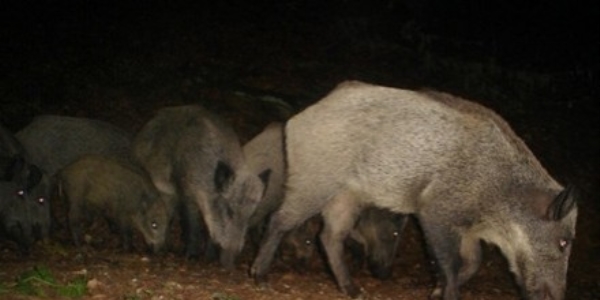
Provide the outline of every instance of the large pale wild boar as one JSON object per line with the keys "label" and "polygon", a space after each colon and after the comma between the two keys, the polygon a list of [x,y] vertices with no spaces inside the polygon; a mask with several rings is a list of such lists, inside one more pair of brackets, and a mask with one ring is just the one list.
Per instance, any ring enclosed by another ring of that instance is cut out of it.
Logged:
{"label": "large pale wild boar", "polygon": [[80,246],[85,224],[100,218],[108,220],[111,227],[119,232],[124,250],[128,251],[132,250],[132,238],[133,230],[137,230],[142,234],[149,249],[156,253],[164,248],[166,232],[171,218],[172,211],[160,196],[147,173],[141,168],[128,161],[101,155],[85,155],[61,170],[58,175],[59,194],[68,204],[68,221],[73,240],[76,246]]}
{"label": "large pale wild boar", "polygon": [[369,205],[388,209],[393,212],[414,215],[420,223],[432,255],[437,260],[439,283],[433,294],[447,300],[458,299],[460,286],[474,274],[480,263],[480,240],[499,246],[526,299],[563,299],[566,288],[567,265],[575,232],[577,209],[572,187],[564,188],[550,176],[523,142],[497,114],[475,103],[441,93],[412,91],[378,86],[353,81],[343,83],[323,99],[290,119],[285,130],[288,174],[285,197],[279,210],[273,214],[264,240],[250,272],[258,283],[263,283],[274,253],[284,233],[313,215],[321,212],[325,225],[320,236],[338,285],[344,293],[354,297],[360,293],[359,288],[352,282],[342,258],[342,241],[347,236],[362,208]]}
{"label": "large pale wild boar", "polygon": [[[284,196],[284,186],[286,173],[285,166],[284,149],[283,124],[279,122],[273,122],[265,127],[263,131],[245,144],[243,148],[249,168],[257,175],[267,169],[271,171],[263,200],[259,204],[250,220],[250,228],[253,234],[252,239],[261,237],[263,228],[268,220],[271,213],[278,209]],[[367,264],[374,277],[385,280],[391,276],[393,263],[395,258],[402,231],[407,219],[404,215],[392,213],[386,210],[374,208],[368,208],[362,213],[350,235],[350,240],[355,242],[348,245],[358,245],[353,247],[357,261],[361,266],[363,260],[367,260]],[[308,220],[288,233],[282,243],[281,251],[282,255],[291,257],[292,261],[298,270],[302,271],[317,250],[316,240],[321,228],[321,218],[317,216]]]}
{"label": "large pale wild boar", "polygon": [[134,156],[149,173],[156,187],[179,210],[186,247],[186,257],[198,256],[201,235],[200,230],[200,212],[208,229],[210,237],[220,248],[220,261],[225,268],[233,268],[235,259],[242,249],[249,220],[262,197],[269,170],[259,176],[251,172],[247,167],[238,137],[230,125],[220,118],[198,105],[189,105],[163,108],[143,127],[134,139],[133,150]]}
{"label": "large pale wild boar", "polygon": [[[0,124],[0,181],[7,181],[0,190],[0,201],[11,202],[3,210],[5,230],[8,238],[17,242],[22,253],[26,254],[34,242],[47,237],[50,231],[51,223],[50,207],[48,201],[51,191],[51,183],[49,177],[36,166],[30,163],[28,154],[25,149],[10,131]],[[19,199],[17,202],[8,199]]]}
{"label": "large pale wild boar", "polygon": [[51,177],[62,168],[86,154],[100,154],[123,158],[129,157],[132,138],[132,134],[118,127],[106,122],[92,119],[53,115],[43,115],[37,117],[28,125],[16,133],[17,138],[25,148],[29,155],[31,162],[39,167]]}

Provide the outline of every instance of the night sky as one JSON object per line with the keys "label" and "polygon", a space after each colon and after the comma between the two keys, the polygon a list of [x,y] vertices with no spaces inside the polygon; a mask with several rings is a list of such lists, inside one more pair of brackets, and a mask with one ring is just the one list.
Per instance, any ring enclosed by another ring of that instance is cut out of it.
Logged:
{"label": "night sky", "polygon": [[339,25],[341,31],[350,30],[352,34],[402,43],[407,31],[414,30],[437,37],[456,39],[476,44],[477,50],[464,49],[490,55],[508,63],[532,65],[538,68],[561,69],[598,67],[598,52],[599,10],[597,2],[568,1],[514,0],[425,0],[315,1],[297,1],[193,1],[172,3],[168,1],[145,1],[134,4],[106,1],[5,1],[2,5],[2,45],[4,62],[47,55],[66,44],[78,43],[84,52],[86,47],[112,47],[129,43],[127,32],[146,34],[175,26],[192,26],[198,31],[211,31],[211,27],[226,23],[234,23],[250,27],[257,31],[293,34],[298,26],[310,26],[317,29]]}

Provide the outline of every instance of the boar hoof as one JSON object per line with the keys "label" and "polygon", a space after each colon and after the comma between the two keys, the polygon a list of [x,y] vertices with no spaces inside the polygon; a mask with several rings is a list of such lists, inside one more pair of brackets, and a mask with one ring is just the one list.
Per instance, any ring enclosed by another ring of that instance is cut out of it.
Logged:
{"label": "boar hoof", "polygon": [[348,284],[350,285],[344,286],[342,288],[343,292],[351,298],[356,299],[361,295],[361,290],[357,286],[353,284]]}
{"label": "boar hoof", "polygon": [[254,276],[254,278],[255,284],[258,290],[265,290],[269,289],[269,285],[266,276]]}
{"label": "boar hoof", "polygon": [[432,293],[430,294],[429,299],[441,299],[442,297],[442,287],[440,285],[436,285],[436,286]]}
{"label": "boar hoof", "polygon": [[200,256],[198,252],[192,252],[186,251],[184,255],[185,259],[189,261],[198,261],[200,260]]}

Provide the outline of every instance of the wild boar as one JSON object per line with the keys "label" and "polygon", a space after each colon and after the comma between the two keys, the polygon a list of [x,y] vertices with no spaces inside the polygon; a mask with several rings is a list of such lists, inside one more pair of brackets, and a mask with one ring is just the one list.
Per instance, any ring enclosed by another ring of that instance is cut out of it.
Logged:
{"label": "wild boar", "polygon": [[101,155],[85,155],[63,169],[58,174],[59,195],[66,200],[68,208],[68,222],[75,246],[80,246],[83,233],[83,225],[90,222],[96,217],[101,217],[109,221],[110,227],[119,231],[124,250],[128,251],[132,250],[132,234],[134,229],[141,233],[150,249],[155,252],[161,251],[164,246],[166,233],[172,213],[157,191],[148,175],[144,170],[128,161]]}
{"label": "wild boar", "polygon": [[387,210],[374,207],[367,207],[360,214],[354,229],[350,233],[346,242],[347,247],[350,248],[357,266],[361,267],[366,260],[367,266],[373,277],[383,280],[391,278],[393,266],[396,257],[399,244],[401,240],[402,232],[408,220],[408,216],[401,214],[393,213]]}
{"label": "wild boar", "polygon": [[[246,143],[243,147],[243,151],[250,170],[256,174],[260,174],[266,170],[270,170],[269,180],[266,185],[263,198],[259,203],[254,213],[250,219],[249,229],[252,234],[251,238],[257,246],[271,213],[279,207],[283,198],[285,175],[285,170],[283,131],[283,123],[277,122],[272,122],[265,127],[262,132]],[[292,264],[296,270],[303,271],[317,250],[317,240],[321,225],[320,217],[317,216],[308,220],[287,234],[282,243],[280,254],[285,261]]]}
{"label": "wild boar", "polygon": [[374,206],[387,209],[395,213],[413,214],[419,222],[432,255],[436,259],[440,278],[438,286],[432,295],[448,300],[459,298],[459,287],[475,273],[480,263],[480,240],[499,246],[527,299],[563,299],[566,288],[567,265],[575,232],[577,209],[574,188],[564,188],[549,175],[529,149],[504,120],[492,111],[478,104],[442,93],[412,91],[372,85],[354,81],[343,83],[323,99],[291,118],[285,128],[287,167],[288,172],[285,195],[282,205],[271,217],[266,236],[249,272],[258,283],[265,283],[267,270],[283,234],[313,215],[321,213],[325,223],[320,238],[341,291],[354,298],[361,292],[353,282],[343,261],[343,241],[350,231],[363,207]]}
{"label": "wild boar", "polygon": [[53,115],[45,115],[37,117],[28,125],[16,133],[16,137],[24,147],[28,154],[30,161],[50,176],[54,175],[62,168],[86,154],[100,154],[123,158],[129,157],[132,138],[132,134],[118,127],[106,122],[92,119]]}
{"label": "wild boar", "polygon": [[[36,201],[43,199],[47,207],[48,221],[44,218],[44,222],[54,225],[57,222],[51,222],[54,217],[51,213],[53,209],[50,200],[50,195],[54,194],[56,185],[54,176],[60,169],[73,162],[85,154],[98,154],[113,155],[117,157],[128,157],[130,150],[131,134],[111,124],[102,121],[89,119],[54,115],[44,115],[35,117],[32,122],[15,134],[16,139],[20,142],[26,153],[26,161],[40,170],[43,175],[43,184],[33,187],[28,197]],[[46,229],[42,237],[47,237],[50,231]]]}
{"label": "wild boar", "polygon": [[28,154],[22,145],[8,129],[0,124],[0,180],[13,182],[15,184],[5,183],[0,191],[0,199],[21,199],[17,201],[3,200],[12,203],[1,213],[11,220],[7,226],[11,226],[8,236],[19,244],[20,249],[24,254],[28,253],[30,248],[35,241],[48,237],[51,227],[51,220],[50,207],[48,201],[51,191],[51,183],[49,177],[36,166],[30,163]]}
{"label": "wild boar", "polygon": [[1,216],[3,225],[8,238],[18,243],[20,251],[24,254],[28,254],[30,249],[34,242],[48,237],[51,226],[51,219],[50,210],[48,202],[48,193],[49,182],[47,177],[36,167],[28,164],[19,156],[8,159],[0,157],[0,166],[3,165],[5,178],[1,180],[2,186],[0,189],[0,202],[3,202]]}
{"label": "wild boar", "polygon": [[243,247],[249,220],[262,197],[265,183],[268,179],[268,171],[258,175],[251,172],[246,164],[238,137],[230,125],[220,118],[198,105],[189,105],[163,108],[139,131],[134,140],[133,149],[134,157],[149,173],[155,185],[165,198],[179,211],[187,257],[198,256],[201,233],[200,212],[207,227],[210,237],[220,248],[220,261],[223,266],[229,269],[233,268],[235,260]]}
{"label": "wild boar", "polygon": [[257,236],[262,235],[261,229],[271,213],[279,207],[283,198],[285,174],[283,140],[283,124],[279,122],[273,122],[266,126],[262,132],[249,141],[243,146],[243,150],[247,164],[251,172],[258,174],[270,169],[270,174],[265,189],[263,199],[260,201],[250,219],[249,224],[250,229],[256,231]]}
{"label": "wild boar", "polygon": [[[407,220],[404,216],[381,209],[369,208],[362,213],[349,237],[354,243],[348,242],[349,245],[359,244],[352,248],[358,264],[362,265],[362,260],[366,259],[373,276],[380,279],[385,279],[391,276],[392,266],[400,240],[401,232]],[[283,135],[284,125],[278,122],[274,122],[266,126],[262,132],[245,144],[243,148],[246,160],[251,170],[257,174],[266,170],[271,170],[268,182],[263,199],[259,204],[250,221],[250,228],[254,230],[254,239],[261,236],[264,223],[268,221],[270,214],[279,207],[283,199],[285,178],[284,139]],[[315,216],[294,229],[286,235],[282,243],[282,255],[289,256],[296,269],[302,271],[317,250],[317,236],[321,229],[321,221],[319,216]]]}
{"label": "wild boar", "polygon": [[0,185],[0,238],[14,241],[18,246],[21,254],[28,254],[34,241],[34,236],[28,233],[33,231],[32,225],[30,221],[30,216],[28,208],[25,204],[17,192],[21,188],[13,181],[7,181],[1,180]]}
{"label": "wild boar", "polygon": [[307,270],[315,254],[320,253],[318,245],[318,235],[322,227],[322,221],[321,217],[317,215],[308,219],[304,223],[290,231],[283,239],[280,249],[280,253],[284,262],[291,264],[296,271],[303,272]]}

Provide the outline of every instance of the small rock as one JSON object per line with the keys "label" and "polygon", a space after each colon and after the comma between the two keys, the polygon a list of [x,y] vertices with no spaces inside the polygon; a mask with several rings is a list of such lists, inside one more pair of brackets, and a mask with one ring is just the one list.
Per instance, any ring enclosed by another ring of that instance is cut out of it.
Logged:
{"label": "small rock", "polygon": [[89,280],[86,285],[89,290],[92,290],[98,288],[101,284],[101,282],[94,278],[90,280]]}
{"label": "small rock", "polygon": [[73,274],[79,275],[83,275],[83,276],[87,275],[87,269],[82,269],[78,271],[74,271]]}

